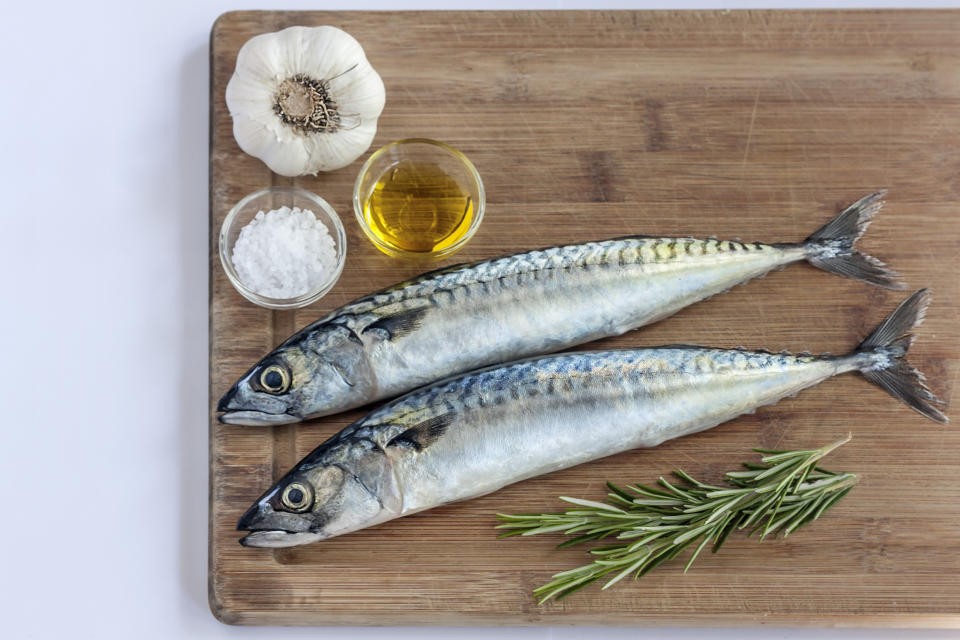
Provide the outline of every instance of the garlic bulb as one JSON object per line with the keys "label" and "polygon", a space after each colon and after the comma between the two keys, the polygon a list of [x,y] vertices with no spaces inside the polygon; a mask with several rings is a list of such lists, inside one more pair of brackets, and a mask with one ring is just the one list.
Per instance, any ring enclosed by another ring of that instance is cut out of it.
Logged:
{"label": "garlic bulb", "polygon": [[375,136],[377,120],[384,106],[385,92],[382,80],[367,60],[360,44],[346,32],[331,26],[316,27],[291,27],[278,32],[258,35],[246,42],[238,53],[235,71],[226,88],[226,103],[233,119],[233,135],[243,151],[262,160],[273,171],[286,177],[339,169],[350,164],[366,151]]}

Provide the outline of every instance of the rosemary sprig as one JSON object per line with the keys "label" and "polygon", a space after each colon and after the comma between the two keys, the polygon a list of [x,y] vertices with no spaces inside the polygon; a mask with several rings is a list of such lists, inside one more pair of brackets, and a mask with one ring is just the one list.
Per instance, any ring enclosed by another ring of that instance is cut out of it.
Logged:
{"label": "rosemary sprig", "polygon": [[629,575],[639,578],[663,562],[674,558],[689,546],[695,549],[684,567],[684,574],[705,546],[713,542],[712,552],[717,552],[732,531],[746,529],[749,535],[759,532],[761,540],[771,534],[784,536],[813,521],[847,494],[857,482],[857,476],[850,473],[835,473],[815,466],[824,456],[850,440],[849,436],[820,449],[789,451],[753,450],[763,454],[761,464],[744,463],[745,470],[727,472],[724,487],[702,483],[681,470],[672,472],[683,483],[679,487],[660,476],[658,486],[628,485],[622,488],[608,482],[607,503],[568,497],[559,498],[577,507],[562,513],[498,515],[501,524],[496,528],[508,530],[499,537],[556,533],[574,536],[557,547],[562,548],[614,536],[618,543],[590,548],[589,553],[596,557],[589,564],[553,575],[553,580],[533,590],[541,604],[553,597],[562,598],[604,577],[614,574],[602,588],[607,589]]}

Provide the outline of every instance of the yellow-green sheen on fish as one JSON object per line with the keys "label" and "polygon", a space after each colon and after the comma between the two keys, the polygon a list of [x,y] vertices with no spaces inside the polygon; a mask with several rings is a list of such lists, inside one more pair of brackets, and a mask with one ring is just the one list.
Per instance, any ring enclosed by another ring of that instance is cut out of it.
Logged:
{"label": "yellow-green sheen on fish", "polygon": [[777,353],[682,346],[563,354],[525,360],[474,372],[420,389],[389,403],[342,430],[308,455],[248,509],[237,528],[249,532],[241,544],[259,547],[285,547],[326,539],[440,505],[489,493],[511,483],[637,447],[652,447],[666,440],[701,431],[794,394],[838,374],[855,371],[928,418],[945,423],[946,417],[935,405],[941,403],[923,384],[923,376],[904,360],[913,338],[907,333],[921,322],[930,296],[922,289],[905,301],[850,354],[841,356]]}
{"label": "yellow-green sheen on fish", "polygon": [[727,240],[638,236],[550,248],[439,270],[351,302],[295,334],[256,364],[230,388],[217,405],[222,422],[241,425],[285,424],[335,413],[396,395],[458,373],[501,362],[552,352],[656,322],[691,304],[794,262],[806,261],[824,270],[885,287],[897,288],[894,275],[879,262],[852,247],[881,206],[882,191],[859,200],[802,242],[770,244]]}

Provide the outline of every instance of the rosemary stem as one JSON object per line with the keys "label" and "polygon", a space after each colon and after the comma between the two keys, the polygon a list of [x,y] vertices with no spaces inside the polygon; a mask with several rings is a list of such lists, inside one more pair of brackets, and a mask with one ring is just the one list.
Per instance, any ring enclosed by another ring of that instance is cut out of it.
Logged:
{"label": "rosemary stem", "polygon": [[754,450],[763,455],[760,463],[743,463],[745,471],[731,471],[724,476],[727,487],[702,483],[680,469],[672,472],[679,482],[674,484],[661,477],[657,487],[635,484],[622,487],[607,482],[610,491],[605,502],[562,496],[561,500],[575,507],[563,513],[498,515],[501,537],[560,533],[573,537],[559,546],[563,548],[612,536],[617,542],[588,550],[593,559],[590,563],[554,575],[551,581],[533,590],[541,603],[555,597],[559,599],[613,573],[602,589],[607,589],[631,574],[638,578],[666,560],[674,558],[688,546],[696,545],[683,570],[685,574],[704,548],[712,542],[715,553],[733,530],[745,530],[748,536],[759,531],[761,540],[770,535],[787,535],[817,519],[850,491],[859,479],[853,473],[833,473],[817,466],[821,459],[851,439],[849,434],[844,438],[819,449],[790,451]]}

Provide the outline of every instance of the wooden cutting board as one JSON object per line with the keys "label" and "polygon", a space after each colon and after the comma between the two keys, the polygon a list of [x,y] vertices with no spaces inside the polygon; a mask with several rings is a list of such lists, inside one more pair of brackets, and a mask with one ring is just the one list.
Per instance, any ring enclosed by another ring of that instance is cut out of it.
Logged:
{"label": "wooden cutting board", "polygon": [[[952,11],[700,12],[506,12],[328,13],[240,12],[223,15],[213,27],[211,52],[210,249],[210,604],[218,619],[235,624],[724,625],[960,626],[960,429],[924,420],[856,375],[847,375],[704,433],[519,483],[487,497],[444,507],[318,544],[276,551],[241,548],[234,526],[242,511],[305,453],[362,414],[356,411],[297,426],[257,428],[220,425],[213,416],[216,399],[256,360],[298,328],[360,295],[409,277],[431,266],[398,262],[378,253],[362,236],[351,210],[351,188],[363,158],[340,172],[292,180],[279,177],[236,147],[223,97],[240,46],[253,35],[296,25],[336,25],[356,36],[386,83],[387,103],[372,150],[395,139],[418,136],[437,138],[462,149],[474,162],[487,185],[488,209],[480,231],[456,260],[474,260],[535,247],[639,233],[785,241],[801,240],[846,204],[880,187],[890,188],[888,203],[861,245],[901,271],[910,288],[932,287],[935,299],[910,356],[942,398],[951,400],[960,362],[958,193],[960,189],[960,13]],[[861,485],[820,521],[785,541],[732,538],[720,554],[702,556],[686,576],[677,562],[603,593],[597,585],[563,601],[537,606],[530,589],[587,559],[581,549],[554,550],[558,537],[496,539],[494,513],[556,510],[558,494],[602,499],[604,481],[649,483],[677,466],[712,481],[750,456],[750,447],[811,449],[849,433],[855,438],[830,458],[828,468],[861,474]],[[881,290],[800,265],[772,274],[638,332],[591,344],[590,348],[647,346],[684,341],[716,346],[843,352],[851,348],[907,294]],[[342,216],[350,242],[347,264],[338,286],[316,305],[296,312],[273,312],[250,305],[231,288],[218,261],[215,238],[224,215],[243,196],[266,185],[299,185],[325,197]]]}

